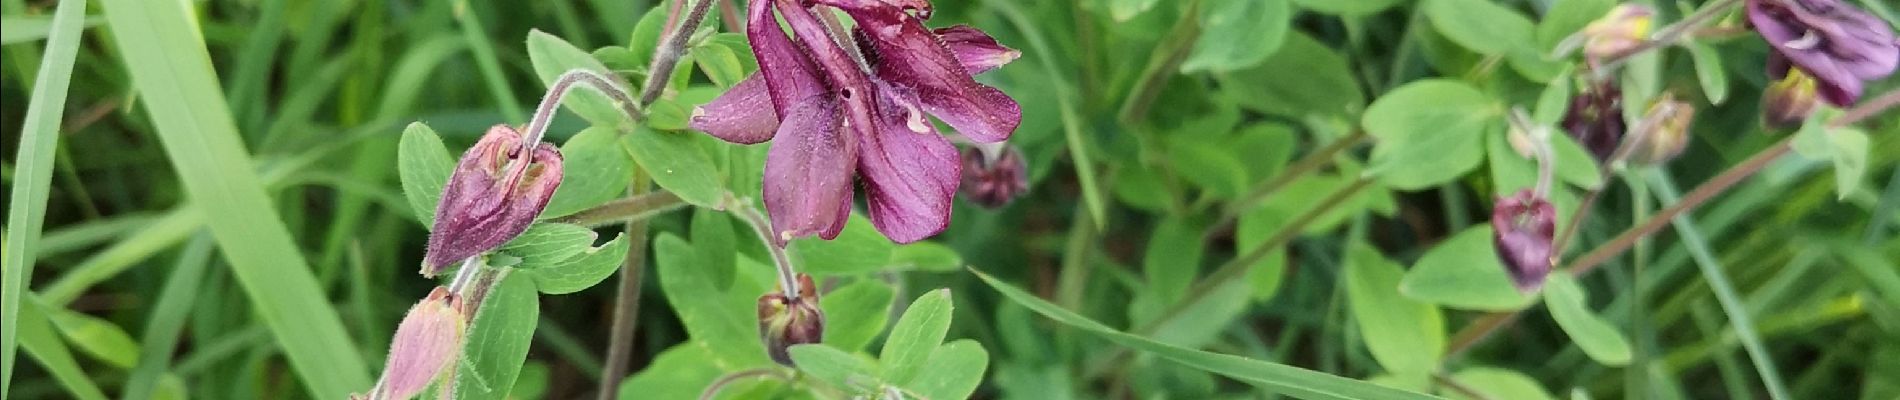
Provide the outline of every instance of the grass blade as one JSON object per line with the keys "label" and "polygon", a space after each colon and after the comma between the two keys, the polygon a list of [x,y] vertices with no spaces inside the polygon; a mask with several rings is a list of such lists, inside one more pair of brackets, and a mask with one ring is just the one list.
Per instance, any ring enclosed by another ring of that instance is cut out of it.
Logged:
{"label": "grass blade", "polygon": [[222,97],[208,52],[185,3],[132,0],[109,0],[105,9],[112,35],[129,68],[135,89],[146,97],[159,100],[144,102],[168,157],[172,161],[194,206],[199,207],[233,273],[254,304],[256,313],[272,333],[312,398],[335,399],[369,388],[370,380],[364,363],[336,313],[322,293],[307,264],[272,205],[242,145],[233,118]]}
{"label": "grass blade", "polygon": [[102,391],[90,380],[59,336],[43,307],[45,306],[31,299],[25,299],[18,313],[13,315],[17,318],[20,346],[30,356],[36,359],[58,383],[77,399],[84,400],[102,400],[107,399]]}
{"label": "grass blade", "polygon": [[16,320],[37,250],[35,246],[43,226],[57,140],[87,3],[83,0],[62,0],[53,18],[45,52],[22,126],[11,194],[4,238],[4,259],[0,264],[0,312],[0,400],[10,393],[10,378],[15,366]]}
{"label": "grass blade", "polygon": [[208,266],[212,241],[208,235],[199,235],[188,244],[172,270],[155,302],[142,335],[141,354],[137,365],[131,372],[123,393],[123,399],[150,399],[173,356],[176,344],[196,297]]}
{"label": "grass blade", "polygon": [[[1755,330],[1756,326],[1719,262],[1713,254],[1707,241],[1688,214],[1676,216],[1672,222],[1675,227],[1682,243],[1688,250],[1716,297],[1718,302],[1763,382],[1771,398],[1778,400],[1791,398],[1773,361]],[[1680,195],[1671,178],[1658,169],[1649,169],[1643,176],[1664,205],[1677,203]]]}

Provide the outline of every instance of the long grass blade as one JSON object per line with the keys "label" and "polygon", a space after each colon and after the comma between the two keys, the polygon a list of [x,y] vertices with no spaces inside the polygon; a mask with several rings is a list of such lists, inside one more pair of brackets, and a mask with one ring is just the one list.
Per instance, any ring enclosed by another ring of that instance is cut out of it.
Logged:
{"label": "long grass blade", "polygon": [[105,396],[95,383],[91,381],[60,337],[44,309],[45,305],[30,299],[24,299],[18,314],[12,316],[17,318],[20,346],[30,356],[38,361],[60,386],[64,387],[74,398],[82,400],[105,400]]}
{"label": "long grass blade", "polygon": [[150,314],[141,338],[142,353],[127,382],[122,399],[141,400],[150,398],[171,361],[176,344],[198,294],[200,284],[210,263],[209,257],[213,242],[209,236],[200,234],[187,244],[160,292]]}
{"label": "long grass blade", "polygon": [[165,150],[195,207],[199,207],[227,262],[254,305],[256,314],[273,334],[311,398],[336,399],[370,387],[367,369],[339,317],[321,291],[304,258],[271,203],[235,128],[235,122],[222,96],[210,58],[187,3],[134,0],[109,0],[105,9],[113,38],[129,67],[135,89],[153,101],[143,102]]}
{"label": "long grass blade", "polygon": [[21,133],[4,239],[4,259],[0,264],[0,312],[0,400],[10,393],[11,374],[14,370],[17,323],[21,304],[37,251],[36,246],[44,221],[58,136],[87,3],[83,0],[62,0],[54,16],[39,74],[34,85]]}

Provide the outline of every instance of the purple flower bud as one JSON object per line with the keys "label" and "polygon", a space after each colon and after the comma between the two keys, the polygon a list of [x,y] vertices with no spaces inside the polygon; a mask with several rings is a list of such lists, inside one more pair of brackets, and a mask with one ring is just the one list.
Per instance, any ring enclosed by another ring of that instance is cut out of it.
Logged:
{"label": "purple flower bud", "polygon": [[962,155],[962,167],[961,190],[966,199],[986,208],[999,208],[1009,203],[1028,190],[1027,167],[1021,152],[1013,146],[1005,146],[989,151],[979,145],[965,150]]}
{"label": "purple flower bud", "polygon": [[460,300],[441,287],[437,287],[424,299],[413,306],[399,325],[393,338],[382,377],[372,398],[383,399],[409,399],[422,391],[447,370],[459,356],[467,319],[462,313]]}
{"label": "purple flower bud", "polygon": [[1530,190],[1523,190],[1510,197],[1501,197],[1496,200],[1491,221],[1494,231],[1494,245],[1498,256],[1513,279],[1514,286],[1521,292],[1530,293],[1540,289],[1552,266],[1552,243],[1554,239],[1556,213],[1549,201],[1538,197]]}
{"label": "purple flower bud", "polygon": [[822,341],[824,329],[824,317],[812,278],[808,275],[799,274],[796,299],[786,297],[783,292],[771,292],[760,297],[757,304],[757,311],[760,337],[768,354],[774,361],[787,366],[794,365],[787,351],[792,345],[818,343]]}
{"label": "purple flower bud", "polygon": [[1900,63],[1900,42],[1896,42],[1892,29],[1880,19],[1839,0],[1748,0],[1746,12],[1751,23],[1773,50],[1815,79],[1821,98],[1833,105],[1844,107],[1854,104],[1862,93],[1866,82],[1880,79],[1891,74]]}
{"label": "purple flower bud", "polygon": [[1620,90],[1614,82],[1606,80],[1584,90],[1572,98],[1564,118],[1561,123],[1564,129],[1600,161],[1608,159],[1618,146],[1626,128],[1621,102],[1622,98]]}
{"label": "purple flower bud", "polygon": [[1777,79],[1764,90],[1761,107],[1764,126],[1775,129],[1783,129],[1799,125],[1818,107],[1818,90],[1815,80],[1802,70],[1790,68],[1786,60],[1777,53],[1771,53],[1768,73]]}
{"label": "purple flower bud", "polygon": [[433,277],[444,267],[495,249],[525,231],[546,206],[562,179],[562,155],[549,143],[524,144],[522,134],[505,125],[495,125],[476,144],[465,152],[445,186],[437,207],[421,273],[426,277]]}
{"label": "purple flower bud", "polygon": [[1640,132],[1634,133],[1640,140],[1634,143],[1627,161],[1638,164],[1661,164],[1673,159],[1685,149],[1690,135],[1689,131],[1695,112],[1694,106],[1674,99],[1672,95],[1666,93],[1651,106],[1637,128]]}
{"label": "purple flower bud", "polygon": [[1581,32],[1585,39],[1584,54],[1592,60],[1602,60],[1634,49],[1647,40],[1655,13],[1648,5],[1627,3],[1618,5],[1605,15],[1586,26]]}

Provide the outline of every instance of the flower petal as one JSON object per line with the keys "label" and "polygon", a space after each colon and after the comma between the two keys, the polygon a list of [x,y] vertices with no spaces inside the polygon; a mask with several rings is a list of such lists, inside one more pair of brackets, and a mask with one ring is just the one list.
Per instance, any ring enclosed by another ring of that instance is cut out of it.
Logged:
{"label": "flower petal", "polygon": [[779,124],[778,116],[766,81],[762,74],[754,73],[732,87],[725,93],[711,101],[694,109],[690,123],[692,128],[729,142],[741,144],[755,144],[771,139]]}
{"label": "flower petal", "polygon": [[773,240],[781,244],[795,237],[817,235],[826,239],[835,238],[842,229],[849,214],[857,143],[842,128],[842,120],[838,102],[822,93],[794,104],[780,125],[778,133],[766,157],[763,197],[773,228]]}
{"label": "flower petal", "polygon": [[877,0],[816,0],[822,4],[832,5],[844,10],[858,22],[861,37],[871,45],[870,52],[875,53],[874,70],[877,76],[893,85],[915,92],[923,108],[974,141],[991,142],[1006,140],[1021,121],[1020,105],[999,90],[976,82],[954,55],[939,42],[937,36],[925,28],[917,18],[904,12],[902,8]]}
{"label": "flower petal", "polygon": [[760,69],[754,76],[762,76],[766,82],[774,110],[778,116],[787,115],[789,110],[795,106],[795,102],[805,100],[816,94],[828,92],[828,83],[819,74],[816,66],[801,46],[791,41],[771,14],[772,0],[758,0],[749,3],[747,33]]}
{"label": "flower petal", "polygon": [[957,25],[949,27],[936,29],[932,32],[939,36],[943,43],[968,74],[975,75],[998,68],[1013,61],[1021,56],[1020,51],[1002,45],[988,34],[968,25]]}
{"label": "flower petal", "polygon": [[441,268],[481,254],[500,246],[526,230],[547,204],[563,177],[561,156],[551,144],[539,143],[527,154],[521,154],[521,133],[505,125],[495,125],[464,154],[447,182],[437,207],[421,273],[432,278]]}
{"label": "flower petal", "polygon": [[900,96],[880,96],[882,122],[878,134],[860,137],[863,148],[860,154],[858,165],[863,177],[870,219],[876,227],[894,242],[903,243],[915,242],[942,232],[949,223],[952,202],[961,176],[961,162],[956,148],[926,122],[923,130],[914,130],[915,125],[905,117],[907,107],[897,103]]}

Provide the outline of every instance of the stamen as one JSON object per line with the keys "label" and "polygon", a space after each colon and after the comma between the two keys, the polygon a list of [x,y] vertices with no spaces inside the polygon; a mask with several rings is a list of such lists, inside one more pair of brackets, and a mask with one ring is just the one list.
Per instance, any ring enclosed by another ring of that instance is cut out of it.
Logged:
{"label": "stamen", "polygon": [[1798,50],[1811,50],[1821,43],[1821,38],[1811,30],[1805,31],[1803,36],[1795,40],[1783,43],[1782,46],[1788,48]]}

